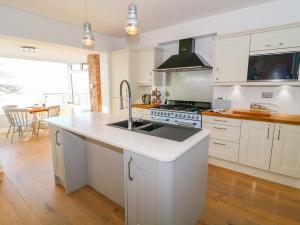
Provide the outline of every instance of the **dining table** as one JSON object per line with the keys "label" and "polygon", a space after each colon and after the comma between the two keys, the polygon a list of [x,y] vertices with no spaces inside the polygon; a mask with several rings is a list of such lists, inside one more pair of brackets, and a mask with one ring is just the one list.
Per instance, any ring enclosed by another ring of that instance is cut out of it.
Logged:
{"label": "dining table", "polygon": [[32,121],[33,133],[36,137],[37,135],[37,128],[39,121],[40,117],[39,119],[39,114],[45,112],[45,113],[48,112],[48,108],[47,107],[39,106],[36,106],[32,107],[26,107],[26,109],[31,115],[32,113]]}

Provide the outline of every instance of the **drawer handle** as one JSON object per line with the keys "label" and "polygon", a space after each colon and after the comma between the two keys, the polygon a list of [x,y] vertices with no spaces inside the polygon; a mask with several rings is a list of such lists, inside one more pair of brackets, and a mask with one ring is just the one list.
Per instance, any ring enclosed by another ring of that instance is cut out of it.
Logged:
{"label": "drawer handle", "polygon": [[215,129],[222,130],[226,130],[228,128],[216,127],[212,127]]}
{"label": "drawer handle", "polygon": [[214,121],[219,122],[229,122],[225,120],[214,119]]}
{"label": "drawer handle", "polygon": [[212,143],[214,144],[223,146],[227,145],[225,143],[213,142]]}
{"label": "drawer handle", "polygon": [[267,47],[268,47],[272,46],[269,44],[264,45]]}
{"label": "drawer handle", "polygon": [[283,46],[284,44],[285,43],[281,42],[280,41],[279,46]]}

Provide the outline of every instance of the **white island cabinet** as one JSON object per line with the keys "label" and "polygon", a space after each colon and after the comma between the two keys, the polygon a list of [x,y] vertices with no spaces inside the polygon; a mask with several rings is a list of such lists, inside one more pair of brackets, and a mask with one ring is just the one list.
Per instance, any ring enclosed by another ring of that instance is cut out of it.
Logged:
{"label": "white island cabinet", "polygon": [[127,225],[195,225],[200,217],[205,204],[207,175],[209,130],[204,129],[182,142],[173,141],[113,127],[106,125],[112,122],[120,121],[126,119],[120,116],[98,113],[85,113],[68,117],[52,118],[48,120],[51,127],[51,133],[55,178],[64,181],[60,183],[65,186],[66,193],[74,192],[87,184],[121,206],[125,208]]}

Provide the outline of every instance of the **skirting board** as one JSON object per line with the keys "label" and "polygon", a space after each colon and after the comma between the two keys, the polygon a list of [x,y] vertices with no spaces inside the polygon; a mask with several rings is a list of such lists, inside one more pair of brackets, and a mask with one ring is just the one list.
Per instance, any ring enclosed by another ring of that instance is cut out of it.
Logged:
{"label": "skirting board", "polygon": [[300,179],[290,177],[278,174],[276,174],[271,172],[258,169],[246,166],[240,164],[227,161],[211,157],[209,157],[208,163],[217,166],[232,170],[238,172],[242,173],[256,177],[285,185],[300,189]]}

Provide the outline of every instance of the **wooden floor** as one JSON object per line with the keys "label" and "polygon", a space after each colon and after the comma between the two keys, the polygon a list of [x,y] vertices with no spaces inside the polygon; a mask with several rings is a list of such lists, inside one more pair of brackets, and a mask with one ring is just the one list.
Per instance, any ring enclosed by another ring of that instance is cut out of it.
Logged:
{"label": "wooden floor", "polygon": [[[86,187],[76,192],[66,196],[62,187],[54,186],[49,137],[45,136],[22,142],[17,141],[12,145],[1,135],[0,140],[0,157],[6,173],[0,177],[0,225],[33,225],[37,224],[54,225],[72,224],[77,225],[115,225],[124,224],[124,210],[91,188]],[[279,225],[300,224],[300,191],[295,189],[273,183],[209,165],[207,201],[205,210],[197,225]]]}

